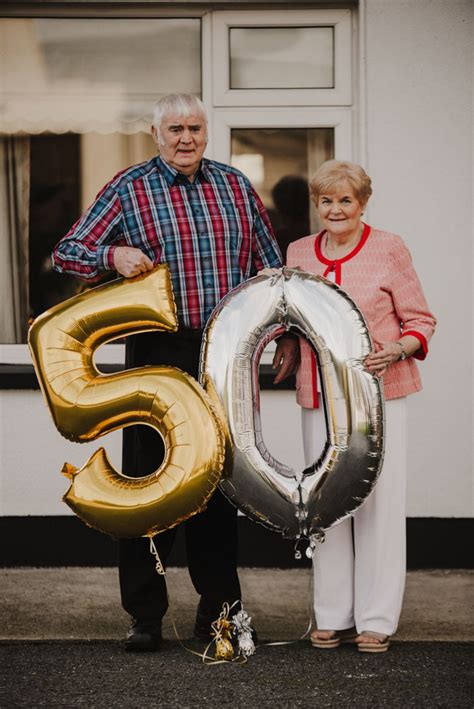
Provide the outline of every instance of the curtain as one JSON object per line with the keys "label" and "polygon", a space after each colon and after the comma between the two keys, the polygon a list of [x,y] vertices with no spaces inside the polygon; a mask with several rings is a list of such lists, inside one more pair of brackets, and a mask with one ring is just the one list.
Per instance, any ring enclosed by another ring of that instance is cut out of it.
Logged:
{"label": "curtain", "polygon": [[28,308],[29,298],[28,287],[29,279],[28,256],[29,206],[29,139],[26,137],[0,136],[0,250],[2,256],[0,262],[0,342],[12,344],[25,342],[28,325]]}

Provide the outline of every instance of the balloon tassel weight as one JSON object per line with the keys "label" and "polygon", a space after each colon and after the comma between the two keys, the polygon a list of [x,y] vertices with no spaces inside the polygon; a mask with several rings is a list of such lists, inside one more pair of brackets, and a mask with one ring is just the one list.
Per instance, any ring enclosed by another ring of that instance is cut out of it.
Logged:
{"label": "balloon tassel weight", "polygon": [[232,625],[228,617],[229,608],[226,603],[218,619],[211,624],[214,637],[213,641],[215,644],[215,659],[220,660],[231,661],[234,656],[234,649],[232,643]]}
{"label": "balloon tassel weight", "polygon": [[[239,662],[244,663],[251,655],[255,654],[256,649],[252,636],[251,618],[243,608],[231,617],[229,617],[233,606],[229,607],[228,603],[224,603],[218,619],[212,623],[213,639],[206,648],[202,657],[203,661],[226,662]],[[214,660],[208,657],[207,653],[212,645],[215,645]],[[237,640],[237,655],[235,652],[234,644],[232,640],[233,635]]]}
{"label": "balloon tassel weight", "polygon": [[235,614],[232,620],[233,628],[233,632],[237,637],[239,655],[246,659],[251,655],[255,654],[256,650],[252,635],[251,618],[246,611],[242,609]]}

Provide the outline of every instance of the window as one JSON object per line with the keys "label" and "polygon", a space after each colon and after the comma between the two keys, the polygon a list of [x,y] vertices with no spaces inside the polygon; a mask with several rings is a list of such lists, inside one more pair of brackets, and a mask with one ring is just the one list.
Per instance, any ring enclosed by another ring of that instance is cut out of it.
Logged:
{"label": "window", "polygon": [[0,19],[0,42],[2,49],[0,124],[1,189],[0,239],[4,261],[0,267],[0,343],[26,342],[27,320],[84,287],[82,281],[52,272],[49,256],[51,249],[90,203],[102,185],[122,169],[156,155],[156,147],[149,133],[154,102],[161,96],[174,90],[201,94],[201,31],[199,19]]}
{"label": "window", "polygon": [[245,28],[231,27],[229,32],[230,89],[310,89],[334,87],[334,27],[258,27]]}
{"label": "window", "polygon": [[350,10],[308,10],[299,10],[266,12],[253,10],[245,12],[230,11],[214,12],[213,17],[213,33],[214,71],[213,80],[214,100],[215,106],[304,106],[350,105],[352,101],[351,91],[352,81],[351,48],[352,26]]}

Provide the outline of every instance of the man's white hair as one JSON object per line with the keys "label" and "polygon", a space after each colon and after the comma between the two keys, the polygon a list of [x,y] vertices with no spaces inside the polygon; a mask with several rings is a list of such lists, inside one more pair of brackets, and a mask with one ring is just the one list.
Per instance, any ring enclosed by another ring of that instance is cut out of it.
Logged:
{"label": "man's white hair", "polygon": [[202,115],[207,124],[206,110],[201,100],[196,96],[192,94],[182,94],[170,94],[163,97],[157,102],[154,109],[153,121],[153,125],[159,132],[162,121],[165,117],[171,114],[180,117],[188,117],[194,114]]}

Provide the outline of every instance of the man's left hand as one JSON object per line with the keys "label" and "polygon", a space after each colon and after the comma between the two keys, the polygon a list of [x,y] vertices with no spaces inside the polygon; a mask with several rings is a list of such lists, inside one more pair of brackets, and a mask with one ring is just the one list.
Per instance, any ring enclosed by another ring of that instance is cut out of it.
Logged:
{"label": "man's left hand", "polygon": [[283,336],[278,340],[276,351],[273,359],[272,366],[273,369],[279,369],[274,380],[274,384],[278,384],[295,371],[299,363],[300,359],[299,343],[297,339],[289,336]]}

